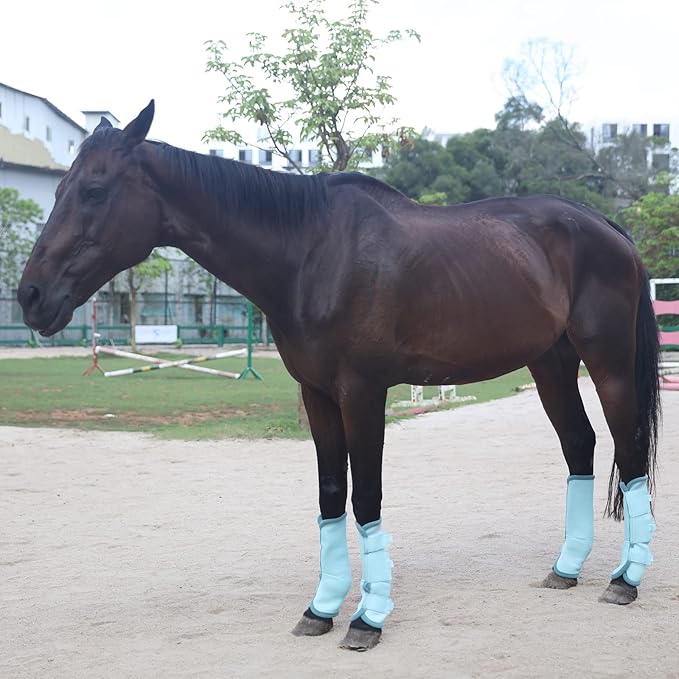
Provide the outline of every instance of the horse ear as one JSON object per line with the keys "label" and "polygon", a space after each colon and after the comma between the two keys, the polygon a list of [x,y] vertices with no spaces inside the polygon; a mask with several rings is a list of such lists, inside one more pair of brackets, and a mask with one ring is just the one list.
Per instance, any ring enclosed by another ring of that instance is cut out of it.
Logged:
{"label": "horse ear", "polygon": [[139,115],[124,128],[123,133],[126,145],[131,148],[141,143],[147,136],[153,120],[155,107],[153,98],[148,105],[139,114]]}
{"label": "horse ear", "polygon": [[112,126],[111,122],[106,118],[102,115],[99,123],[94,130],[93,133],[103,130],[107,128],[111,128]]}

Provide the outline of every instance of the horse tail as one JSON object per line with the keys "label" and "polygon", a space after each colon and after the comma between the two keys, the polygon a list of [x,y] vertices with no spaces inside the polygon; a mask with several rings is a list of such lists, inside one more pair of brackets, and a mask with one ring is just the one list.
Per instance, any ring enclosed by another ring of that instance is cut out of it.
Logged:
{"label": "horse tail", "polygon": [[[650,294],[649,275],[645,275],[644,284],[641,291],[637,312],[636,329],[635,386],[638,417],[638,426],[635,439],[638,454],[643,457],[643,466],[649,481],[649,489],[652,493],[655,486],[656,458],[658,434],[658,426],[661,415],[660,384],[658,373],[659,350],[660,351],[657,323]],[[608,497],[605,513],[620,521],[623,517],[623,495],[619,485],[619,473],[614,461],[609,482]]]}

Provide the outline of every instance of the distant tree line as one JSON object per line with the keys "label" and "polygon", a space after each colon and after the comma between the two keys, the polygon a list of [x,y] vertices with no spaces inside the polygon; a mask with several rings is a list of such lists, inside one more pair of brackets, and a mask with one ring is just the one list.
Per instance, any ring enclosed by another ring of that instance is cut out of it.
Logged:
{"label": "distant tree line", "polygon": [[635,237],[653,276],[679,276],[679,197],[670,192],[677,178],[675,151],[663,155],[667,162],[653,165],[654,150],[667,150],[669,139],[645,136],[630,131],[619,134],[608,142],[593,149],[580,125],[571,123],[559,114],[547,120],[540,105],[519,96],[509,98],[504,107],[495,117],[495,129],[480,129],[450,137],[444,145],[420,136],[407,140],[376,174],[407,196],[424,204],[449,205],[499,196],[558,195],[595,208],[622,223]]}

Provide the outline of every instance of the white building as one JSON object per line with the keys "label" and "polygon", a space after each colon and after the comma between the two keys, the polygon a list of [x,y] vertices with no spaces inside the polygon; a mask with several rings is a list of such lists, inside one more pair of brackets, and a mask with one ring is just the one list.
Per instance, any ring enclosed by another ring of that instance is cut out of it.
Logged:
{"label": "white building", "polygon": [[[297,171],[294,165],[287,159],[276,153],[264,126],[254,124],[245,128],[241,135],[247,143],[241,145],[227,144],[220,148],[214,147],[209,150],[209,155],[222,157],[278,171],[293,172]],[[321,158],[317,143],[304,141],[297,138],[289,150],[289,154],[293,162],[304,171],[309,171],[318,164]],[[364,168],[382,167],[383,159],[379,150],[372,153],[370,157],[359,164]]]}
{"label": "white building", "polygon": [[61,178],[69,168],[81,143],[98,123],[103,114],[116,126],[120,122],[109,112],[84,112],[86,126],[80,125],[45,98],[0,83],[0,187],[16,188],[23,198],[30,198],[40,206],[46,219],[54,205],[54,192]]}
{"label": "white building", "polygon": [[583,128],[588,131],[590,147],[595,151],[608,144],[612,144],[619,136],[633,133],[645,138],[652,138],[653,142],[650,146],[648,159],[649,167],[656,171],[670,170],[672,157],[676,154],[679,146],[679,119],[670,117],[655,116],[642,119],[631,120],[627,119],[609,119],[592,122]]}

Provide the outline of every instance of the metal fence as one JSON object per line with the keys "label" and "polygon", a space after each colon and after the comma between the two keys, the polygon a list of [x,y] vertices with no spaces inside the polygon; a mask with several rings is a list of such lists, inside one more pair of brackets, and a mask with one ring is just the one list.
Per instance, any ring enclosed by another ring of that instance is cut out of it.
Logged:
{"label": "metal fence", "polygon": [[[247,305],[245,298],[211,299],[199,295],[179,301],[171,300],[171,308],[167,309],[162,303],[160,307],[154,294],[145,299],[143,295],[138,305],[138,325],[151,325],[162,324],[177,325],[179,341],[183,344],[214,344],[218,345],[246,343],[248,338]],[[90,302],[76,310],[73,319],[65,329],[50,338],[42,338],[24,325],[18,303],[12,298],[0,298],[0,346],[65,346],[90,345],[92,336],[92,306]],[[119,299],[101,299],[97,300],[97,331],[101,336],[101,343],[128,344],[130,339],[130,326],[125,315],[130,307]],[[263,315],[255,309],[253,317],[253,341],[259,344],[272,342]]]}

